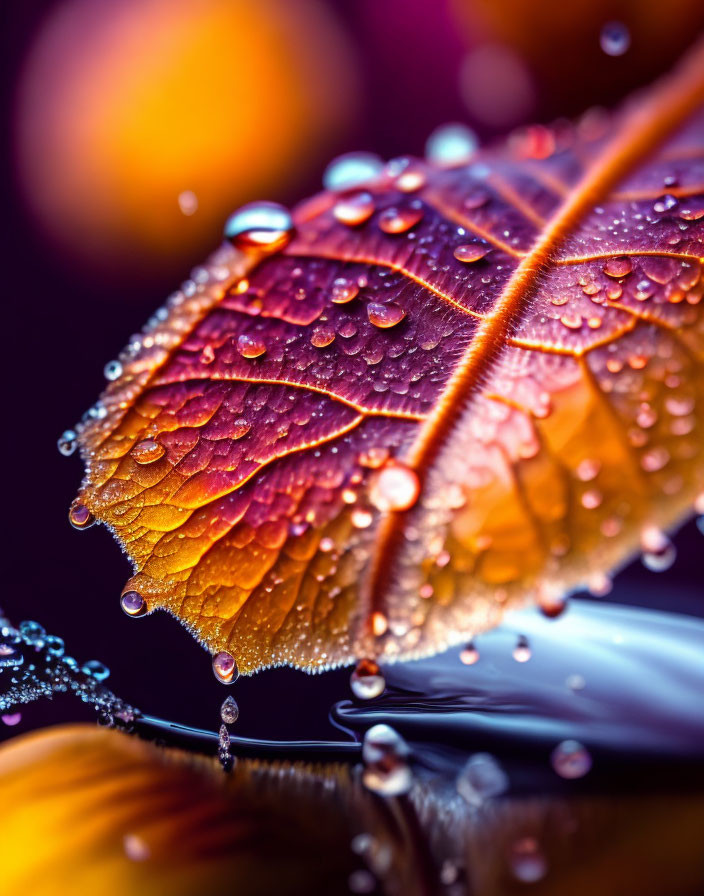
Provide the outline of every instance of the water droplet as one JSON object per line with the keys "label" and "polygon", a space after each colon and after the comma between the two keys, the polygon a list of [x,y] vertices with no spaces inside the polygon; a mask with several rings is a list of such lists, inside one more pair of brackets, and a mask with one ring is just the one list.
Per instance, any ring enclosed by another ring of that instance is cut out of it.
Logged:
{"label": "water droplet", "polygon": [[71,429],[66,429],[57,441],[57,447],[60,453],[64,456],[69,456],[75,452],[78,444],[77,437],[77,433]]}
{"label": "water droplet", "polygon": [[367,307],[367,313],[369,321],[375,326],[382,329],[387,329],[396,325],[405,318],[405,312],[399,306],[393,303],[384,304],[378,303],[369,303]]}
{"label": "water droplet", "polygon": [[106,364],[103,371],[105,378],[109,381],[116,381],[121,375],[123,371],[121,362],[117,360],[112,360]]}
{"label": "water droplet", "polygon": [[657,213],[662,213],[674,209],[678,204],[678,199],[671,194],[665,194],[653,203],[653,210]]}
{"label": "water droplet", "polygon": [[463,124],[457,123],[442,125],[432,132],[426,143],[425,151],[427,159],[431,162],[443,167],[452,167],[467,163],[476,151],[478,146],[478,141],[473,131]]}
{"label": "water droplet", "polygon": [[395,183],[396,188],[402,192],[409,193],[414,192],[422,188],[426,182],[426,173],[420,162],[408,159],[406,165],[402,171],[397,177]]}
{"label": "water droplet", "polygon": [[552,619],[561,616],[566,610],[568,601],[567,596],[563,589],[551,585],[543,584],[540,588],[538,594],[538,603],[541,613],[546,617]]}
{"label": "water droplet", "polygon": [[474,665],[479,660],[480,656],[479,652],[472,641],[461,650],[459,655],[460,661],[465,665]]}
{"label": "water droplet", "polygon": [[373,699],[381,695],[385,688],[385,680],[377,663],[370,659],[361,659],[350,676],[350,684],[353,694],[359,699],[366,700]]}
{"label": "water droplet", "polygon": [[620,278],[626,276],[632,272],[632,263],[629,257],[625,256],[616,256],[608,259],[604,265],[603,270],[606,275],[613,278]]}
{"label": "water droplet", "polygon": [[70,508],[69,515],[69,521],[74,528],[81,530],[91,527],[95,522],[95,518],[86,506],[82,504],[75,504]]}
{"label": "water droplet", "polygon": [[517,638],[517,642],[512,654],[514,661],[521,663],[525,663],[531,659],[532,654],[528,640],[525,636],[521,635]]}
{"label": "water droplet", "polygon": [[509,852],[509,864],[514,877],[523,883],[533,883],[539,881],[545,876],[547,869],[547,863],[534,837],[524,837],[514,842]]}
{"label": "water droplet", "polygon": [[623,55],[629,48],[631,39],[629,29],[621,22],[612,21],[605,24],[602,28],[600,35],[600,45],[603,52],[610,56],[614,57]]}
{"label": "water droplet", "polygon": [[369,790],[384,796],[397,796],[407,793],[412,785],[412,774],[408,764],[409,750],[407,745],[398,733],[388,725],[378,724],[369,729],[363,737],[362,756],[364,764],[363,783]]}
{"label": "water droplet", "polygon": [[266,347],[262,339],[255,335],[241,334],[237,340],[237,347],[239,354],[248,359],[254,359],[263,355],[266,351]]}
{"label": "water droplet", "polygon": [[388,628],[388,620],[385,614],[379,611],[375,611],[372,615],[371,621],[373,634],[377,637],[383,636],[386,632]]}
{"label": "water droplet", "polygon": [[361,191],[356,193],[346,195],[340,198],[333,207],[333,215],[339,222],[349,226],[358,226],[366,222],[371,216],[375,210],[375,206],[373,198],[371,194],[365,191]]}
{"label": "water droplet", "polygon": [[231,241],[235,247],[242,250],[257,249],[273,252],[277,251],[289,242],[293,234],[293,222],[290,212],[283,206],[270,202],[256,202],[244,206],[230,216],[225,225],[225,237]]}
{"label": "water droplet", "polygon": [[65,647],[63,639],[57,636],[50,635],[45,638],[45,647],[47,655],[56,658],[61,657],[64,653]]}
{"label": "water droplet", "polygon": [[231,654],[225,651],[221,651],[213,656],[212,665],[215,676],[220,683],[229,685],[234,683],[239,678],[239,673],[235,659]]}
{"label": "water droplet", "polygon": [[576,779],[585,776],[591,768],[592,762],[590,754],[582,744],[575,740],[564,740],[556,746],[551,755],[551,764],[556,773],[564,779]]}
{"label": "water droplet", "polygon": [[509,785],[508,777],[494,757],[487,753],[477,753],[470,757],[457,777],[456,784],[457,790],[466,802],[473,806],[480,806],[488,799],[499,795],[507,790]]}
{"label": "water droplet", "polygon": [[407,510],[415,504],[420,492],[420,485],[418,477],[414,470],[404,464],[394,461],[389,461],[378,474],[372,486],[370,493],[370,499],[377,509],[383,511],[400,511]]}
{"label": "water droplet", "polygon": [[676,558],[676,549],[666,534],[656,527],[652,526],[646,526],[641,533],[642,562],[650,571],[659,572],[669,569],[673,564]]}
{"label": "water droplet", "polygon": [[11,668],[23,665],[24,661],[24,657],[19,645],[21,640],[16,636],[14,637],[6,636],[0,643],[0,669]]}
{"label": "water droplet", "polygon": [[489,249],[479,244],[464,244],[455,248],[454,253],[454,257],[458,260],[465,263],[473,263],[485,258],[488,253]]}
{"label": "water droplet", "polygon": [[153,439],[144,439],[134,445],[130,452],[132,457],[138,464],[145,465],[156,461],[165,455],[165,449],[160,443]]}
{"label": "water droplet", "polygon": [[120,601],[122,609],[128,616],[135,617],[144,615],[147,611],[147,605],[142,595],[135,591],[131,590],[125,592],[121,597]]}
{"label": "water droplet", "polygon": [[335,191],[346,190],[365,183],[376,178],[382,172],[384,165],[383,161],[376,155],[364,152],[351,152],[335,158],[327,167],[323,175],[323,184],[326,189]]}
{"label": "water droplet", "polygon": [[237,703],[233,697],[230,695],[222,702],[220,713],[223,723],[230,725],[234,724],[239,717],[239,708]]}
{"label": "water droplet", "polygon": [[359,288],[358,284],[345,278],[337,278],[333,283],[331,294],[331,302],[338,304],[344,304],[353,300],[359,293]]}
{"label": "water droplet", "polygon": [[82,665],[81,670],[84,674],[89,675],[97,681],[101,682],[107,679],[110,674],[110,670],[102,662],[95,660],[91,660]]}
{"label": "water droplet", "polygon": [[8,713],[0,715],[0,719],[4,725],[12,727],[20,723],[22,716],[20,712],[15,712],[13,713]]}
{"label": "water droplet", "polygon": [[394,207],[388,208],[381,213],[378,220],[380,229],[385,233],[394,235],[401,234],[406,232],[419,223],[423,216],[423,208],[419,201],[404,207]]}
{"label": "water droplet", "polygon": [[179,194],[177,199],[180,211],[186,216],[192,216],[198,210],[198,200],[196,194],[191,190],[184,190]]}
{"label": "water droplet", "polygon": [[312,346],[319,348],[324,348],[332,344],[335,338],[335,332],[333,328],[329,326],[324,325],[315,328],[310,339]]}
{"label": "water droplet", "polygon": [[22,637],[28,642],[32,644],[42,644],[46,636],[46,632],[43,626],[37,622],[32,620],[26,620],[19,623],[18,629]]}

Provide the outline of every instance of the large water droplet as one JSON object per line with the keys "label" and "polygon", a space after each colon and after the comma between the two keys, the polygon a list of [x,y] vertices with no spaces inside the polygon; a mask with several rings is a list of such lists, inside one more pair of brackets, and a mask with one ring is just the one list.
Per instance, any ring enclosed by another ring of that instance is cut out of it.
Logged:
{"label": "large water droplet", "polygon": [[488,248],[478,244],[464,244],[455,248],[454,253],[454,257],[461,262],[470,264],[478,261],[484,258],[488,252]]}
{"label": "large water droplet", "polygon": [[221,651],[213,656],[212,665],[215,677],[223,684],[231,685],[236,681],[239,675],[237,664],[233,656],[229,653],[225,651]]}
{"label": "large water droplet", "polygon": [[141,594],[133,590],[123,593],[120,600],[122,609],[128,616],[135,617],[144,615],[147,611],[147,604]]}
{"label": "large water droplet", "polygon": [[371,194],[365,191],[354,193],[341,197],[333,207],[333,215],[339,222],[349,226],[359,226],[368,220],[375,210],[375,206],[373,198]]}
{"label": "large water droplet", "polygon": [[405,233],[417,224],[423,218],[423,209],[420,202],[413,202],[407,206],[387,208],[379,217],[379,226],[382,231],[388,234],[398,234]]}
{"label": "large water droplet", "polygon": [[353,300],[359,293],[359,285],[355,282],[342,277],[336,279],[333,283],[331,291],[331,299],[333,303],[340,304],[345,304]]}
{"label": "large water droplet", "polygon": [[86,506],[80,503],[72,506],[69,512],[69,521],[74,528],[80,530],[86,529],[92,526],[95,522],[95,518]]}
{"label": "large water droplet", "polygon": [[222,703],[220,713],[222,722],[228,725],[234,724],[237,720],[239,716],[239,707],[233,696],[229,695]]}
{"label": "large water droplet", "polygon": [[75,452],[78,444],[77,437],[77,433],[71,429],[66,429],[57,441],[57,447],[60,453],[64,456],[69,456]]}
{"label": "large water droplet", "polygon": [[376,178],[383,171],[384,163],[377,155],[364,152],[352,152],[337,157],[328,165],[323,175],[323,184],[327,190],[346,190],[365,183]]}
{"label": "large water droplet", "polygon": [[357,665],[350,678],[350,684],[353,694],[359,699],[366,700],[373,699],[381,695],[385,688],[385,680],[377,663],[370,659],[362,659]]}
{"label": "large water droplet", "polygon": [[592,759],[586,748],[576,740],[564,740],[556,746],[551,755],[551,763],[556,773],[566,779],[579,779],[588,773],[592,765]]}
{"label": "large water droplet", "polygon": [[279,250],[291,239],[293,232],[293,222],[290,212],[283,206],[270,202],[255,202],[244,206],[229,217],[225,226],[225,237],[241,250],[256,249],[272,252]]}
{"label": "large water droplet", "polygon": [[626,256],[610,257],[604,264],[603,270],[606,275],[613,278],[619,278],[624,277],[632,272],[632,263],[630,258]]}
{"label": "large water droplet", "polygon": [[673,564],[676,558],[676,549],[666,534],[656,527],[652,526],[646,526],[641,533],[642,562],[650,571],[659,572],[669,569]]}
{"label": "large water droplet", "polygon": [[121,362],[117,360],[112,360],[107,363],[104,368],[104,376],[109,381],[116,381],[121,375],[123,371]]}
{"label": "large water droplet", "polygon": [[508,777],[494,757],[487,753],[478,753],[471,756],[457,777],[456,786],[460,795],[472,806],[479,806],[486,800],[505,792],[509,785]]}
{"label": "large water droplet", "polygon": [[369,729],[363,737],[362,756],[364,763],[363,782],[366,787],[376,793],[386,796],[397,796],[408,792],[412,785],[412,774],[408,764],[409,750],[407,745],[400,735],[389,726],[384,724],[378,724]]}
{"label": "large water droplet", "polygon": [[426,143],[425,151],[427,159],[431,162],[444,167],[452,167],[467,163],[477,150],[478,142],[475,134],[471,129],[460,123],[442,125],[432,132]]}
{"label": "large water droplet", "polygon": [[382,329],[387,329],[393,327],[405,318],[405,311],[397,305],[393,303],[382,304],[380,303],[369,303],[367,307],[367,313],[369,321],[375,326]]}
{"label": "large water droplet", "polygon": [[110,670],[102,662],[95,660],[90,660],[82,665],[81,670],[84,674],[89,675],[97,681],[101,682],[107,679],[110,674]]}
{"label": "large water droplet", "polygon": [[254,359],[263,355],[266,351],[266,345],[260,337],[247,334],[243,334],[238,337],[237,344],[238,353],[248,359]]}
{"label": "large water droplet", "polygon": [[629,29],[621,22],[612,21],[605,24],[602,28],[600,35],[600,45],[603,52],[610,56],[622,56],[629,48],[631,39]]}
{"label": "large water droplet", "polygon": [[407,510],[415,504],[418,498],[420,490],[420,485],[418,477],[414,470],[404,464],[394,461],[389,461],[378,474],[372,486],[370,493],[370,498],[375,507],[382,511],[400,511]]}
{"label": "large water droplet", "polygon": [[165,453],[165,449],[159,442],[154,439],[144,439],[135,444],[131,450],[131,455],[138,464],[144,465],[152,463],[160,459]]}

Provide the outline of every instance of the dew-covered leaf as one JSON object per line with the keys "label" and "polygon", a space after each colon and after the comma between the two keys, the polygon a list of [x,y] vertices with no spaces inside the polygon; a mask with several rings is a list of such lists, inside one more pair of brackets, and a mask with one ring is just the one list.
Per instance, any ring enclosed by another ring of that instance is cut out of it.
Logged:
{"label": "dew-covered leaf", "polygon": [[702,311],[704,234],[704,52],[700,47],[674,74],[612,116],[590,114],[574,127],[538,128],[465,158],[439,153],[444,163],[396,160],[383,167],[372,157],[346,158],[325,175],[330,189],[295,209],[290,231],[284,214],[271,206],[250,209],[228,223],[229,241],[193,276],[109,370],[112,382],[79,431],[87,473],[73,516],[88,512],[111,527],[136,567],[125,589],[178,616],[213,652],[230,651],[245,672],[281,662],[316,670],[364,656],[391,659],[429,654],[497,623],[506,608],[537,598],[551,611],[564,591],[584,584],[603,590],[606,575],[643,546],[655,557],[668,552],[661,531],[683,519],[704,487],[704,315]]}

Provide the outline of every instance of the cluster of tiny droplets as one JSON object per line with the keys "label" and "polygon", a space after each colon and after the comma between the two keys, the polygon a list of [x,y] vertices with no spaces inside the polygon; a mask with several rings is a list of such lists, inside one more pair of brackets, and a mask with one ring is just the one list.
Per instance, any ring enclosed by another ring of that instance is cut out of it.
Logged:
{"label": "cluster of tiny droplets", "polygon": [[139,713],[136,709],[116,697],[103,683],[110,673],[103,663],[93,660],[81,664],[73,657],[66,654],[63,640],[57,636],[48,634],[38,622],[27,620],[15,627],[0,612],[0,711],[6,713],[19,705],[31,703],[43,697],[50,699],[57,693],[70,693],[95,707],[100,725],[130,730]]}

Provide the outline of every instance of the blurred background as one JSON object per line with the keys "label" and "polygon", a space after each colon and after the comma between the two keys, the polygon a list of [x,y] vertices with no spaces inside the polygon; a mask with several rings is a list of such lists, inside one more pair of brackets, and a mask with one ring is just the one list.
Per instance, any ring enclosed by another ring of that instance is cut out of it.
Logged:
{"label": "blurred background", "polygon": [[[9,368],[4,393],[8,457],[3,485],[10,533],[0,603],[14,621],[32,617],[63,638],[78,659],[100,658],[114,670],[109,682],[119,695],[150,712],[213,728],[223,693],[212,677],[207,656],[175,621],[161,614],[137,622],[123,617],[117,598],[130,570],[105,529],[74,532],[66,520],[81,473],[80,462],[59,456],[55,440],[91,404],[103,386],[102,369],[146,318],[219,240],[225,215],[241,204],[260,197],[290,204],[319,189],[321,172],[332,155],[363,149],[383,155],[422,154],[426,137],[436,126],[455,120],[469,125],[484,142],[526,124],[577,115],[593,105],[611,106],[670,67],[704,27],[702,0],[541,0],[154,0],[4,0],[4,92],[10,176],[5,203],[5,300],[10,316],[3,342]],[[239,733],[271,736],[326,734],[330,700],[346,696],[345,671],[304,683],[302,674],[280,670],[238,683]],[[704,615],[697,550],[703,545],[692,522],[678,535],[679,559],[648,593],[663,608]],[[618,578],[611,600],[638,603],[651,576],[636,563]],[[85,712],[79,707],[39,705],[25,711],[22,728]]]}

